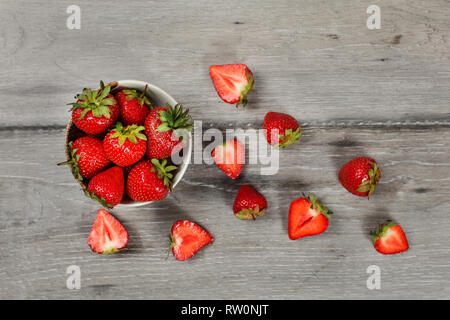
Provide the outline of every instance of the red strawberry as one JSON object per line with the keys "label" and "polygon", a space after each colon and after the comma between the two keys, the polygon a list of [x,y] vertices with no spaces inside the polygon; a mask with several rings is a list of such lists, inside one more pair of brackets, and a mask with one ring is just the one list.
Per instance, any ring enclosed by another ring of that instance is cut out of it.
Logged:
{"label": "red strawberry", "polygon": [[79,180],[90,179],[98,173],[106,169],[111,163],[104,151],[102,141],[89,136],[86,136],[69,143],[69,147],[71,156],[71,160],[57,164],[60,165],[70,164],[74,177]]}
{"label": "red strawberry", "polygon": [[87,196],[97,201],[104,206],[111,208],[120,203],[122,199],[124,192],[124,179],[123,170],[121,167],[115,166],[104,171],[98,174],[91,179],[88,185],[88,190],[85,192]]}
{"label": "red strawberry", "polygon": [[125,126],[134,124],[139,125],[143,125],[145,120],[147,116],[150,111],[152,105],[149,99],[145,94],[147,89],[146,85],[144,92],[140,93],[133,89],[127,89],[119,91],[116,95],[116,99],[118,100],[120,107],[120,118]]}
{"label": "red strawberry", "polygon": [[150,159],[163,159],[168,158],[173,154],[180,151],[183,147],[183,136],[185,136],[187,131],[191,131],[193,127],[191,117],[188,115],[189,109],[184,112],[182,106],[178,104],[173,107],[167,104],[167,107],[159,107],[152,110],[147,117],[145,121],[145,130],[148,140],[147,157]]}
{"label": "red strawberry", "polygon": [[239,189],[234,202],[233,209],[235,216],[240,219],[245,220],[253,219],[254,221],[258,217],[264,215],[267,207],[267,203],[265,197],[250,185],[242,185]]}
{"label": "red strawberry", "polygon": [[289,213],[288,232],[290,240],[295,240],[302,237],[316,235],[322,233],[327,229],[330,216],[333,212],[319,202],[314,194],[310,194],[308,198],[299,198],[293,201],[290,206]]}
{"label": "red strawberry", "polygon": [[366,157],[358,157],[348,162],[340,169],[339,176],[339,180],[343,187],[353,194],[361,197],[370,196],[374,192],[381,175],[381,172],[377,165],[376,161],[374,159]]}
{"label": "red strawberry", "polygon": [[119,121],[114,129],[105,136],[103,143],[103,147],[107,156],[111,161],[120,166],[128,166],[135,163],[141,159],[145,154],[147,146],[147,138],[141,131],[145,129],[143,126],[131,125],[124,128]]}
{"label": "red strawberry", "polygon": [[374,246],[377,251],[383,254],[394,254],[402,252],[408,250],[409,247],[407,239],[403,230],[399,224],[393,223],[386,222],[386,223],[379,225],[379,227],[376,231],[372,232]]}
{"label": "red strawberry", "polygon": [[167,195],[171,187],[173,175],[171,172],[177,169],[177,167],[171,165],[167,166],[167,160],[163,160],[161,163],[156,159],[150,160],[143,160],[134,166],[128,175],[126,189],[128,196],[135,201],[155,201],[164,199]]}
{"label": "red strawberry", "polygon": [[72,107],[72,120],[77,127],[88,134],[95,135],[103,133],[112,125],[115,123],[119,115],[119,107],[114,97],[110,93],[111,86],[104,86],[101,82],[101,88],[96,90],[84,89],[82,94],[77,95],[77,103],[71,103]]}
{"label": "red strawberry", "polygon": [[198,225],[190,221],[186,220],[179,220],[174,223],[171,230],[170,240],[171,238],[170,246],[174,255],[175,259],[182,261],[189,259],[197,253],[200,249],[209,244],[213,242],[214,239],[208,232]]}
{"label": "red strawberry", "polygon": [[232,179],[236,179],[239,175],[242,169],[243,165],[245,161],[245,148],[238,140],[234,139],[235,140],[230,140],[221,145],[216,146],[212,153],[212,156],[217,166],[228,176]]}
{"label": "red strawberry", "polygon": [[287,148],[290,144],[298,142],[301,134],[301,131],[298,123],[296,119],[289,115],[284,113],[272,112],[268,112],[265,117],[263,127],[266,138],[269,144],[281,148]]}
{"label": "red strawberry", "polygon": [[126,247],[129,240],[129,236],[126,230],[119,221],[104,209],[100,209],[97,213],[96,219],[90,232],[88,239],[88,243],[92,250],[93,251],[102,254],[112,254]]}
{"label": "red strawberry", "polygon": [[221,99],[226,102],[232,104],[236,103],[236,108],[242,103],[245,107],[247,103],[246,94],[252,89],[254,81],[253,80],[253,74],[247,66],[243,64],[229,64],[227,65],[212,65],[209,70],[210,75],[216,90]]}

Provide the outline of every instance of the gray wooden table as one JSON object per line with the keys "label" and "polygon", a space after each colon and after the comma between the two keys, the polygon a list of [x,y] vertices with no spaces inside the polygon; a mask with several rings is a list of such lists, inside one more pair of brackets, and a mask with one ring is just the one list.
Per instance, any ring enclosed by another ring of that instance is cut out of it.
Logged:
{"label": "gray wooden table", "polygon": [[[81,30],[69,30],[66,25],[68,1],[0,1],[0,299],[11,298],[119,298],[270,299],[377,298],[450,299],[450,50],[450,2],[445,0],[371,1],[381,7],[381,30],[369,30],[366,25],[368,1],[302,1],[294,0],[240,1],[75,1],[81,8]],[[226,178],[214,165],[192,164],[173,194],[163,201],[147,207],[113,211],[129,231],[131,237],[128,250],[110,257],[92,253],[86,242],[98,205],[84,197],[68,170],[54,165],[64,159],[64,128],[70,114],[66,105],[82,87],[95,87],[100,79],[107,81],[126,79],[146,80],[162,88],[190,109],[194,119],[203,121],[203,128],[260,128],[266,111],[288,112],[297,118],[304,130],[301,143],[283,151],[277,176],[261,176],[257,165],[248,165],[237,182]],[[288,204],[303,192],[314,192],[335,212],[327,232],[319,236],[290,241],[287,235]],[[211,64],[246,63],[254,72],[256,86],[246,109],[237,109],[219,100],[207,72]],[[350,195],[338,184],[337,173],[341,165],[356,155],[371,155],[382,168],[382,181],[370,201]],[[185,217],[204,225],[215,237],[215,242],[189,261],[165,260],[171,223]],[[411,250],[399,255],[383,256],[374,251],[367,233],[387,217],[400,222],[407,234]],[[231,208],[239,184],[251,183],[268,197],[268,214],[256,222],[234,219]],[[81,267],[81,290],[68,290],[66,268],[72,264]],[[381,269],[381,290],[368,290],[366,269],[373,264]]]}

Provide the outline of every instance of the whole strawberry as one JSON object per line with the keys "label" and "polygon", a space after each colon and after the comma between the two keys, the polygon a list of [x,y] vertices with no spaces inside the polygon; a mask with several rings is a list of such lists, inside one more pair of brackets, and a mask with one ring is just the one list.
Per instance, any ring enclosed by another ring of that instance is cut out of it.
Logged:
{"label": "whole strawberry", "polygon": [[232,179],[236,179],[240,174],[242,170],[243,165],[245,161],[245,149],[241,142],[235,139],[224,142],[224,144],[216,146],[212,152],[212,156],[218,168],[222,170],[226,175]]}
{"label": "whole strawberry", "polygon": [[122,124],[118,122],[115,128],[106,135],[103,141],[103,147],[105,152],[109,159],[117,165],[124,167],[131,165],[139,161],[145,154],[147,147],[147,138],[141,131],[145,130],[144,126],[131,125],[124,128]]}
{"label": "whole strawberry", "polygon": [[223,101],[230,104],[236,104],[237,108],[241,103],[245,107],[248,102],[246,97],[249,91],[251,91],[254,83],[253,75],[250,69],[244,64],[228,64],[226,65],[212,65],[209,70],[210,76],[213,82],[213,84],[218,94]]}
{"label": "whole strawberry", "polygon": [[115,206],[121,202],[124,192],[124,181],[123,168],[115,166],[97,174],[89,182],[87,191],[85,193],[87,196],[97,201],[101,204],[106,207],[111,208]]}
{"label": "whole strawberry", "polygon": [[289,237],[292,241],[302,237],[317,235],[323,232],[327,229],[331,213],[333,212],[320,203],[314,194],[310,194],[308,197],[298,198],[291,203],[289,210],[288,231]]}
{"label": "whole strawberry", "polygon": [[298,123],[296,119],[289,115],[284,113],[272,112],[268,112],[265,117],[263,125],[264,133],[266,137],[268,143],[273,146],[281,148],[285,148],[294,143],[298,142],[301,134],[301,131]]}
{"label": "whole strawberry", "polygon": [[386,254],[396,254],[408,250],[409,246],[406,236],[401,226],[395,223],[391,222],[386,222],[386,223],[379,225],[378,229],[370,234],[373,236],[373,243],[375,248],[379,253]]}
{"label": "whole strawberry", "polygon": [[170,247],[172,250],[173,255],[177,260],[182,261],[189,259],[195,255],[200,249],[214,241],[214,237],[201,227],[198,225],[188,220],[179,220],[174,223],[171,229],[170,238]]}
{"label": "whole strawberry", "polygon": [[119,221],[104,209],[99,209],[97,213],[96,219],[93,225],[88,238],[88,243],[92,251],[102,254],[112,254],[122,249],[126,248],[129,240],[129,236],[127,231]]}
{"label": "whole strawberry", "polygon": [[374,159],[366,157],[358,157],[348,162],[340,169],[339,176],[339,180],[343,187],[353,194],[362,197],[370,196],[375,190],[377,184],[381,176],[381,172],[377,165],[376,161]]}
{"label": "whole strawberry", "polygon": [[264,196],[251,186],[249,185],[242,185],[239,189],[234,202],[233,209],[235,216],[240,219],[245,220],[253,219],[254,220],[258,217],[263,216],[267,208],[267,202]]}
{"label": "whole strawberry", "polygon": [[114,97],[110,94],[111,86],[105,86],[101,82],[101,89],[93,90],[87,88],[83,90],[83,92],[77,96],[77,103],[71,103],[72,107],[72,121],[76,126],[87,134],[96,135],[103,133],[112,125],[115,123],[119,115],[119,107],[117,102]]}
{"label": "whole strawberry", "polygon": [[75,178],[81,181],[83,178],[90,179],[98,173],[106,169],[111,163],[103,149],[102,141],[89,136],[86,136],[69,143],[69,151],[70,149],[71,160],[57,164],[62,165],[70,164],[72,172]]}
{"label": "whole strawberry", "polygon": [[156,159],[150,160],[143,160],[141,161],[133,167],[128,175],[126,187],[127,194],[133,201],[155,201],[164,199],[167,195],[172,185],[173,174],[172,172],[178,168],[167,164],[167,160],[163,160],[161,163]]}
{"label": "whole strawberry", "polygon": [[180,151],[183,147],[183,137],[187,132],[192,130],[192,118],[188,115],[189,109],[184,112],[182,106],[178,104],[173,107],[168,104],[166,107],[158,107],[150,111],[145,121],[145,132],[148,140],[147,157],[150,159],[163,159],[168,158],[173,154]]}
{"label": "whole strawberry", "polygon": [[149,99],[146,95],[147,85],[142,93],[140,93],[133,89],[125,89],[118,92],[115,96],[119,103],[120,107],[120,119],[125,126],[134,124],[139,125],[143,125],[145,120],[147,116],[150,111],[152,105]]}

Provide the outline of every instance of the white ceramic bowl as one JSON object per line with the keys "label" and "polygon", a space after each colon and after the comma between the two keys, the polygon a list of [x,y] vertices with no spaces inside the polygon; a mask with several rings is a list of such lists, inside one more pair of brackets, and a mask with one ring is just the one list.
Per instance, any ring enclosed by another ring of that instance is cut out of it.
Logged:
{"label": "white ceramic bowl", "polygon": [[[135,89],[142,92],[145,88],[147,86],[146,94],[155,106],[164,106],[168,103],[173,106],[177,104],[174,98],[158,87],[144,81],[132,80],[122,80],[108,83],[111,87],[113,93],[124,88]],[[192,142],[192,134],[189,132],[184,142],[182,163],[179,166],[173,180],[173,185],[172,190],[180,182],[191,160]],[[68,145],[70,141],[73,141],[82,136],[87,135],[74,125],[71,118],[66,128],[65,149],[67,160],[70,160],[70,155]],[[137,202],[130,200],[128,202],[124,202],[114,207],[116,208],[135,207],[146,205],[151,203],[154,201],[142,202]],[[87,185],[83,181],[77,180],[85,191],[87,189]]]}

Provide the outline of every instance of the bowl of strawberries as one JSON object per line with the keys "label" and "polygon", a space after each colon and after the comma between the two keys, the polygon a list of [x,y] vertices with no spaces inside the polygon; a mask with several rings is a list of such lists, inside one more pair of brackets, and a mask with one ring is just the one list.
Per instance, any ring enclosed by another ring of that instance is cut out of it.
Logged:
{"label": "bowl of strawberries", "polygon": [[188,110],[179,104],[165,91],[147,82],[134,80],[119,80],[105,85],[102,81],[99,89],[86,88],[75,97],[76,101],[70,104],[72,116],[66,128],[65,149],[67,160],[58,165],[68,165],[74,177],[81,186],[86,196],[109,208],[120,206],[131,207],[144,205],[166,198],[182,178],[189,164],[191,156],[193,123]]}

